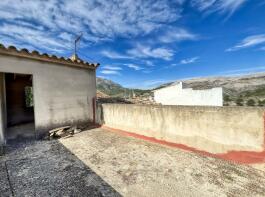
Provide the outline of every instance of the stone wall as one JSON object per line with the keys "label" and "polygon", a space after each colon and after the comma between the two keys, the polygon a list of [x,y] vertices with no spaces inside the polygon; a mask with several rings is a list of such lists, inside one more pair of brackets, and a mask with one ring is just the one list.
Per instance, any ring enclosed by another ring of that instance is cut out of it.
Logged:
{"label": "stone wall", "polygon": [[97,115],[98,123],[109,127],[122,130],[141,135],[179,144],[183,144],[196,149],[214,153],[225,153],[231,151],[255,151],[259,152],[264,150],[264,118],[265,108],[235,107],[210,107],[188,106],[157,106],[143,105],[121,104],[103,104],[102,106],[98,106],[98,111]]}

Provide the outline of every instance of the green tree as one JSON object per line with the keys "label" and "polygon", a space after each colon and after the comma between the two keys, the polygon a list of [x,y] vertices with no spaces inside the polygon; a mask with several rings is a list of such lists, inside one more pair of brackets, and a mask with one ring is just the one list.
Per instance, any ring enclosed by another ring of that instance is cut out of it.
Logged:
{"label": "green tree", "polygon": [[258,106],[262,106],[260,107],[265,106],[265,99],[263,100],[259,100],[258,102]]}
{"label": "green tree", "polygon": [[247,106],[255,106],[256,103],[255,100],[251,99],[250,98],[247,102]]}
{"label": "green tree", "polygon": [[26,107],[32,107],[34,106],[33,97],[33,88],[29,86],[26,86],[25,89],[25,101]]}

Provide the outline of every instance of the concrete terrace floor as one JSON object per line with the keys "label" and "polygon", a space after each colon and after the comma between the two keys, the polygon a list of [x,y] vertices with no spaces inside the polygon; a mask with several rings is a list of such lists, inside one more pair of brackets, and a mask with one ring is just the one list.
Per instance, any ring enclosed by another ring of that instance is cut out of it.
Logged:
{"label": "concrete terrace floor", "polygon": [[223,160],[201,156],[197,154],[185,151],[179,149],[171,148],[120,135],[116,133],[105,130],[100,128],[85,131],[68,138],[57,140],[22,143],[10,146],[7,150],[7,155],[0,157],[0,196],[121,196],[197,196],[201,197],[208,196],[265,196],[265,172],[256,169],[249,166],[234,164]]}

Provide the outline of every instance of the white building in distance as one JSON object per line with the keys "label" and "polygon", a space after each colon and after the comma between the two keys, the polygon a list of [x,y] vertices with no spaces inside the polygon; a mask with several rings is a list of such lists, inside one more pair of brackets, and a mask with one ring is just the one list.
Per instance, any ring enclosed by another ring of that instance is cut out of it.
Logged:
{"label": "white building in distance", "polygon": [[209,89],[201,90],[194,90],[191,88],[187,88],[183,89],[183,87],[182,82],[180,82],[164,88],[159,89],[154,91],[154,99],[156,103],[159,103],[163,105],[173,105],[204,106],[223,106],[223,90],[221,87]]}

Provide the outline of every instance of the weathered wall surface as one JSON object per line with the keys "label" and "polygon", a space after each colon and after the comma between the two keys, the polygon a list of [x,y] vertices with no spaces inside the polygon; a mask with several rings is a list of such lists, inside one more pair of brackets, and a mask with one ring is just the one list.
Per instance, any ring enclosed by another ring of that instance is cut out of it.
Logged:
{"label": "weathered wall surface", "polygon": [[160,103],[164,105],[177,105],[208,106],[223,106],[223,93],[222,88],[215,88],[203,90],[194,90],[190,88],[183,89],[182,84],[183,83],[178,83],[180,84],[175,84],[171,86],[160,89],[154,91],[154,100],[158,103]]}
{"label": "weathered wall surface", "polygon": [[98,119],[99,123],[111,127],[150,137],[175,143],[182,144],[198,149],[214,153],[225,153],[229,151],[263,151],[264,147],[264,108],[230,107],[219,107],[173,106],[151,106],[137,105],[115,104],[103,104],[102,108],[98,107]]}
{"label": "weathered wall surface", "polygon": [[5,132],[4,134],[5,128],[5,117],[4,119],[5,110],[4,105],[5,105],[4,88],[4,74],[2,73],[0,73],[0,155],[4,154],[3,153],[3,146],[5,143]]}
{"label": "weathered wall surface", "polygon": [[33,80],[34,103],[35,119],[35,125],[37,130],[42,131],[46,130],[50,127],[79,122],[85,122],[92,121],[93,117],[92,100],[96,93],[96,87],[95,70],[84,69],[67,66],[35,61],[31,60],[7,56],[0,56],[0,72],[5,72],[27,74],[33,74]]}

